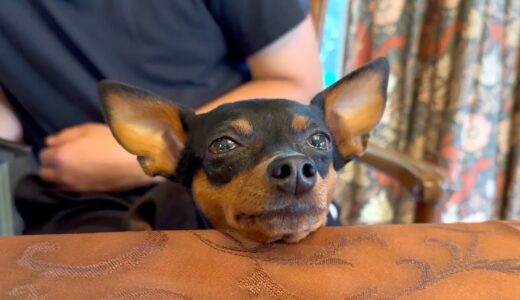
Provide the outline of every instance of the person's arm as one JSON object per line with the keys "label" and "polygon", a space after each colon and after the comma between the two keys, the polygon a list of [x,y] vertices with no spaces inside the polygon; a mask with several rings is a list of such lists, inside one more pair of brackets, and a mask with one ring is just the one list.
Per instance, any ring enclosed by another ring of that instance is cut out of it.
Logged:
{"label": "person's arm", "polygon": [[286,98],[308,104],[312,97],[323,88],[321,65],[319,59],[319,49],[311,17],[307,16],[300,24],[272,43],[259,51],[248,57],[247,61],[252,75],[252,81],[242,85],[197,110],[198,113],[208,112],[222,104],[252,98]]}
{"label": "person's arm", "polygon": [[[78,192],[92,192],[97,191],[106,192],[122,190],[149,184],[155,180],[144,174],[134,156],[128,153],[116,142],[107,126],[100,124],[85,124],[66,129],[47,140],[48,146],[40,154],[41,165],[40,176],[45,180],[60,186],[66,190]],[[198,109],[198,113],[206,112],[224,103],[253,98],[286,98],[308,103],[314,95],[322,89],[322,82],[317,43],[311,21],[309,17],[278,39],[247,58],[253,77],[252,81],[240,86],[212,102]]]}
{"label": "person's arm", "polygon": [[6,97],[1,88],[0,89],[0,138],[6,139],[12,141],[21,141],[22,137],[22,128],[20,123],[18,119],[10,107],[7,101]]}

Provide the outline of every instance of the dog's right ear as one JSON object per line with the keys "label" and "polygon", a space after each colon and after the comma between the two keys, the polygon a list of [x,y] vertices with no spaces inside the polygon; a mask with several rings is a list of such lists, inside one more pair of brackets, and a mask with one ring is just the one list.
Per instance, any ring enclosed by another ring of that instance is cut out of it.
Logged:
{"label": "dog's right ear", "polygon": [[187,133],[184,125],[185,117],[189,114],[194,114],[193,110],[177,106],[150,92],[128,85],[112,81],[103,81],[98,86],[99,96],[103,105],[106,120],[116,140],[129,152],[136,155],[141,166],[147,175],[152,176],[160,175],[168,177],[174,175],[179,160],[184,149]]}
{"label": "dog's right ear", "polygon": [[334,165],[336,169],[343,167],[346,162],[362,154],[366,149],[371,131],[377,126],[384,112],[387,95],[387,87],[389,75],[389,65],[386,58],[380,58],[350,73],[331,86],[320,93],[311,101],[311,105],[317,107],[322,111],[325,123],[333,137],[335,146]]}

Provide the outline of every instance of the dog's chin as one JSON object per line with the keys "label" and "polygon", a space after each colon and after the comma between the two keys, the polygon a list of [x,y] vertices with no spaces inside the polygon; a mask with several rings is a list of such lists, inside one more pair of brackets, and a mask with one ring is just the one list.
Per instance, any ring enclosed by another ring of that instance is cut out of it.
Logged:
{"label": "dog's chin", "polygon": [[242,212],[236,213],[232,216],[233,220],[229,225],[240,234],[252,240],[264,243],[268,243],[278,241],[283,241],[289,243],[294,243],[298,242],[306,237],[311,233],[326,224],[327,216],[327,209],[321,206],[303,204],[301,203],[295,203],[282,208],[272,209],[266,209],[260,212],[254,213],[246,213]]}

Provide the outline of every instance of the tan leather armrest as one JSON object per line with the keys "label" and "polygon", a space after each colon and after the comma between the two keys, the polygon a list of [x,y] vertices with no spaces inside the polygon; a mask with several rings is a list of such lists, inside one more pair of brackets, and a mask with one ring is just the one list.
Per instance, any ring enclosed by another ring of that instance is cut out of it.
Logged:
{"label": "tan leather armrest", "polygon": [[0,299],[276,299],[517,299],[520,294],[520,223],[489,222],[481,224],[420,224],[323,228],[297,244],[276,244],[263,245],[244,240],[233,234],[210,230],[198,231],[134,232],[11,237],[0,239],[0,269],[3,275],[0,281]]}

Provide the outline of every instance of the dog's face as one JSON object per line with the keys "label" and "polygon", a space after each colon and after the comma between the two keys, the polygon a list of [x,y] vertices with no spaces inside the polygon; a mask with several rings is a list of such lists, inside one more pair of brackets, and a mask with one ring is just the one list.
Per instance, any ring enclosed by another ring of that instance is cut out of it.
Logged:
{"label": "dog's face", "polygon": [[193,195],[202,210],[215,227],[222,228],[231,228],[252,239],[264,241],[283,239],[289,241],[298,240],[325,223],[329,204],[330,204],[335,176],[335,172],[332,167],[332,137],[324,123],[319,108],[285,100],[254,100],[225,105],[201,117],[200,122],[195,127],[197,132],[205,132],[205,135],[197,135],[188,140],[187,146],[195,150],[194,154],[201,162],[193,177],[192,184]]}
{"label": "dog's face", "polygon": [[195,115],[192,110],[177,106],[151,93],[129,86],[112,82],[103,82],[100,86],[100,96],[104,105],[108,123],[115,137],[126,150],[136,155],[145,172],[151,176],[161,175],[179,180],[190,187],[199,207],[215,228],[232,229],[251,239],[263,242],[282,240],[289,242],[297,242],[325,224],[329,205],[332,199],[336,176],[336,170],[365,150],[370,132],[378,123],[384,109],[388,71],[388,65],[385,59],[379,59],[347,76],[315,97],[310,106],[287,100],[253,100],[223,105],[207,114]]}

